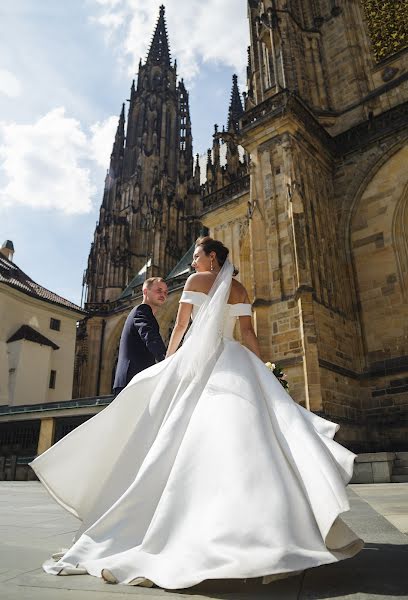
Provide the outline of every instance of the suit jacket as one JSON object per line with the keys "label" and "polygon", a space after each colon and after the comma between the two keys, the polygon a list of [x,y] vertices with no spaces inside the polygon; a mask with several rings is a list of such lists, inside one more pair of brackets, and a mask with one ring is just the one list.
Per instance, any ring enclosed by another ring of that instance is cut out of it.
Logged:
{"label": "suit jacket", "polygon": [[157,361],[161,361],[165,358],[166,348],[160,335],[158,322],[154,316],[151,307],[146,304],[142,304],[133,308],[126,319],[120,340],[118,360],[113,388],[124,388],[136,374],[152,365]]}

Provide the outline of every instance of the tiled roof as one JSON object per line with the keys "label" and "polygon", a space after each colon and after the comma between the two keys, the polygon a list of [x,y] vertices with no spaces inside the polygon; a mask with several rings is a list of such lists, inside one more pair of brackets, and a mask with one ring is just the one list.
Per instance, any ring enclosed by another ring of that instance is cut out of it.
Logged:
{"label": "tiled roof", "polygon": [[190,266],[192,262],[195,245],[194,243],[173,269],[165,278],[167,281],[173,278],[175,278],[181,275],[188,274],[190,271]]}
{"label": "tiled roof", "polygon": [[140,285],[142,285],[145,279],[145,273],[138,273],[131,281],[121,294],[119,299],[123,299],[132,296],[134,288],[135,288]]}
{"label": "tiled roof", "polygon": [[124,299],[132,296],[135,288],[143,284],[145,280],[146,276],[146,272],[147,268],[151,266],[151,260],[150,257],[146,263],[134,277],[120,295],[119,299]]}
{"label": "tiled roof", "polygon": [[27,275],[14,263],[10,261],[4,256],[0,254],[0,282],[16,289],[30,296],[58,305],[68,308],[77,312],[85,312],[80,307],[60,296],[48,290],[35,282]]}
{"label": "tiled roof", "polygon": [[[166,282],[179,276],[188,274],[190,271],[190,266],[192,261],[195,244],[194,243],[191,247],[179,262],[165,278]],[[121,294],[119,299],[124,299],[132,296],[134,292],[135,288],[143,284],[146,276],[146,265],[135,276]],[[147,266],[150,266],[150,258],[147,264]]]}
{"label": "tiled roof", "polygon": [[8,343],[16,341],[23,339],[42,345],[46,345],[51,347],[55,350],[59,350],[59,346],[50,340],[39,332],[28,325],[23,325],[7,340],[7,344]]}

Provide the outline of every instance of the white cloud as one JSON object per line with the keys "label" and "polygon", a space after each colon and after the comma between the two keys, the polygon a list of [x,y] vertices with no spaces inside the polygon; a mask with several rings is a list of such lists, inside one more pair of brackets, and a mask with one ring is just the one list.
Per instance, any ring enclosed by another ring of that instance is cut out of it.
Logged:
{"label": "white cloud", "polygon": [[[244,82],[245,69],[247,58],[247,46],[249,42],[249,29],[246,14],[247,0],[209,0],[205,3],[201,0],[166,0],[166,19],[172,57],[177,58],[179,74],[190,82],[196,77],[202,63],[214,63],[233,68],[240,77],[241,87]],[[99,12],[92,20],[104,27],[109,39],[121,44],[121,53],[126,59],[129,73],[135,73],[140,58],[145,59],[162,0],[151,0],[143,2],[139,0],[94,0]]]}
{"label": "white cloud", "polygon": [[112,8],[118,5],[123,1],[121,0],[95,0],[96,3],[100,5],[105,7]]}
{"label": "white cloud", "polygon": [[123,24],[124,18],[124,13],[109,13],[101,16],[98,22],[102,25],[109,29],[115,30]]}
{"label": "white cloud", "polygon": [[118,116],[111,116],[101,122],[97,122],[90,127],[91,133],[92,135],[90,141],[90,157],[100,166],[105,169],[107,169],[109,165],[110,154],[112,150],[112,147],[118,123]]}
{"label": "white cloud", "polygon": [[15,98],[21,95],[22,90],[22,86],[19,80],[15,76],[14,74],[9,71],[4,69],[0,69],[0,93],[8,96],[11,98]]}
{"label": "white cloud", "polygon": [[18,204],[40,209],[51,209],[67,214],[81,214],[90,212],[92,208],[92,198],[97,190],[91,181],[91,173],[84,163],[89,160],[94,161],[99,165],[108,166],[116,117],[111,117],[100,123],[95,123],[91,128],[91,135],[87,136],[82,129],[79,120],[66,116],[64,107],[52,110],[32,124],[0,123],[0,173],[6,178],[6,184],[0,189],[0,200],[3,207]]}

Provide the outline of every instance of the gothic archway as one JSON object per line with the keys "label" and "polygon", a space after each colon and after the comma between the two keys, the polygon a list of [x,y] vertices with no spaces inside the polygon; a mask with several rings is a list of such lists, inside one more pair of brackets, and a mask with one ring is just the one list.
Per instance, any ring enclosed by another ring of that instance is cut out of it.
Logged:
{"label": "gothic archway", "polygon": [[408,145],[397,151],[384,163],[376,171],[355,203],[350,219],[349,240],[353,270],[367,366],[386,360],[400,357],[408,353],[408,305],[401,290],[407,289],[408,280],[407,205],[407,183]]}
{"label": "gothic archway", "polygon": [[404,300],[408,301],[408,184],[407,184],[397,204],[394,215],[394,219],[392,229],[392,234],[393,244],[395,251],[400,285]]}
{"label": "gothic archway", "polygon": [[352,177],[348,177],[345,187],[340,186],[341,193],[339,221],[338,230],[341,244],[345,243],[346,253],[351,258],[352,252],[350,234],[351,223],[362,196],[370,183],[383,166],[387,164],[392,157],[408,145],[408,134],[394,136],[394,141],[385,140],[383,146],[377,146],[372,148],[366,153],[362,157],[366,166],[362,166],[358,163]]}

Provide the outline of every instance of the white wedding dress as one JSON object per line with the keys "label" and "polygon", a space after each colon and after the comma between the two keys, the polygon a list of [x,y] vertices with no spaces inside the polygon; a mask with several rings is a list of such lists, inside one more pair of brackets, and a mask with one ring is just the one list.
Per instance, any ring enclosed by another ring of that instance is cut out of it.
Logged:
{"label": "white wedding dress", "polygon": [[[224,300],[217,332],[219,342],[210,358],[200,354],[201,348],[193,334],[173,356],[136,375],[122,393],[103,411],[76,429],[35,460],[32,465],[39,478],[56,501],[83,522],[73,545],[58,561],[45,563],[44,570],[55,575],[86,573],[100,577],[103,570],[112,580],[125,584],[137,584],[146,579],[161,587],[170,589],[185,588],[208,579],[264,577],[298,571],[352,557],[364,545],[338,516],[349,509],[345,487],[352,474],[355,455],[332,440],[338,426],[315,415],[296,404],[261,360],[232,338],[237,316],[251,314],[250,304],[228,304]],[[184,292],[181,301],[193,304],[193,317],[208,298],[200,292]],[[192,354],[197,362],[195,372],[191,361]]]}

